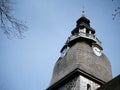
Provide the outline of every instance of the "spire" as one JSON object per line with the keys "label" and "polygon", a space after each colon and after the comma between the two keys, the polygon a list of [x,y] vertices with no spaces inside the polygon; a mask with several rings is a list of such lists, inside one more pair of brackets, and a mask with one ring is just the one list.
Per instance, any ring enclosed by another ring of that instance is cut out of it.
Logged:
{"label": "spire", "polygon": [[84,5],[83,7],[82,10],[83,8],[82,13],[82,17],[85,17]]}
{"label": "spire", "polygon": [[83,5],[82,11],[82,15],[77,21],[77,26],[80,26],[80,24],[84,24],[83,23],[87,25],[89,28],[90,26],[90,21],[87,17],[86,19],[84,7]]}

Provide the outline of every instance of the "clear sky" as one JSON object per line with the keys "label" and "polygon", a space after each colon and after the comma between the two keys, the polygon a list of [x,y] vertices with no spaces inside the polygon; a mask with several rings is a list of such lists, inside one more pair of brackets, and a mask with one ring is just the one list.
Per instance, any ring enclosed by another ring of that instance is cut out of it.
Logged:
{"label": "clear sky", "polygon": [[86,17],[90,19],[91,23],[91,27],[93,27],[96,31],[96,35],[102,43],[104,51],[103,51],[107,56],[111,62],[112,68],[113,77],[117,76],[120,72],[120,21],[120,17],[117,16],[115,20],[113,22],[112,17],[112,13],[114,13],[114,9],[119,5],[120,5],[120,0],[114,0],[114,2],[111,1],[113,0],[21,0],[17,0],[13,1],[13,15],[19,19],[26,22],[29,28],[27,32],[24,33],[25,38],[23,39],[15,39],[9,40],[2,32],[2,30],[0,30],[0,90],[45,90],[48,86],[51,79],[54,65],[60,55],[60,50],[66,41],[68,36],[69,36],[71,31],[75,28],[76,24],[76,20],[80,18],[83,5],[85,8],[85,13]]}

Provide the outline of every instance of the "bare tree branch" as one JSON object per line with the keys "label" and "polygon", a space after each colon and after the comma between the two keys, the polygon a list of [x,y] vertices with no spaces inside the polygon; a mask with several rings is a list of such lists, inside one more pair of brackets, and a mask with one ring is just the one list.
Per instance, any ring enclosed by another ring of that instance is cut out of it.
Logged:
{"label": "bare tree branch", "polygon": [[120,17],[120,7],[117,7],[114,12],[114,14],[112,14],[113,18],[113,21],[117,15]]}
{"label": "bare tree branch", "polygon": [[[115,8],[113,15],[112,13],[113,19],[114,21],[117,15],[118,16],[120,17],[120,6],[117,6],[116,10]],[[115,0],[111,0],[113,1]]]}
{"label": "bare tree branch", "polygon": [[11,9],[10,6],[10,0],[0,0],[0,27],[7,36],[9,38],[13,36],[18,38],[22,38],[23,36],[23,32],[26,31],[27,27],[28,28],[22,21],[18,20],[12,16],[10,14]]}

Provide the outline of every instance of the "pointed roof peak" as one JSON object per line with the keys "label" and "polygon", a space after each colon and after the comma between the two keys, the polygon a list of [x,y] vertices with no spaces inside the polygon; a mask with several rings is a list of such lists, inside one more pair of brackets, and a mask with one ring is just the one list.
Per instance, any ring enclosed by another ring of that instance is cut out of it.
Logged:
{"label": "pointed roof peak", "polygon": [[87,17],[86,19],[84,7],[83,5],[82,11],[82,15],[76,22],[78,27],[81,23],[84,23],[89,26],[87,27],[90,27],[90,21]]}

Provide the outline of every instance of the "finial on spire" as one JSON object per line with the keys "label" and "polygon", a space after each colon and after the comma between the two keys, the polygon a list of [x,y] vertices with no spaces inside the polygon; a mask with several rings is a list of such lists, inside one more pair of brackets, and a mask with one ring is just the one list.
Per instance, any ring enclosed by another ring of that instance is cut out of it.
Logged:
{"label": "finial on spire", "polygon": [[82,10],[83,8],[82,13],[83,18],[85,16],[84,5],[83,7]]}

